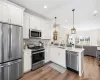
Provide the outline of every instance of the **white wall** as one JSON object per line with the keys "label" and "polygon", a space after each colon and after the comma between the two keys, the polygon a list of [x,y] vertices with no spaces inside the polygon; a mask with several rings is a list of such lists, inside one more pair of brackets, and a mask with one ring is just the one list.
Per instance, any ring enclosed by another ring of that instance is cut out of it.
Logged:
{"label": "white wall", "polygon": [[[68,29],[60,26],[58,27],[56,28],[58,29],[56,29],[58,33],[58,38],[56,42],[55,40],[55,43],[59,43],[63,40],[66,45],[67,33],[68,35]],[[52,37],[52,40],[50,41],[53,41],[53,33],[55,29],[54,27],[52,30],[52,35],[51,33]]]}
{"label": "white wall", "polygon": [[96,29],[94,30],[81,31],[77,31],[77,36],[90,36],[91,40],[91,45],[95,46],[99,45],[98,42],[99,40],[100,42],[100,29]]}

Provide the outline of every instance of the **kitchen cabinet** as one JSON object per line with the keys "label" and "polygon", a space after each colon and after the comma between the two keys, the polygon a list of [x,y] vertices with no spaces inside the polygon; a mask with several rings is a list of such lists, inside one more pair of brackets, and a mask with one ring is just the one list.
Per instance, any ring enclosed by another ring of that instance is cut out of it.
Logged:
{"label": "kitchen cabinet", "polygon": [[25,39],[29,38],[29,31],[30,21],[29,23],[30,19],[29,14],[28,13],[24,13],[24,17],[23,24],[24,22],[23,29],[23,38],[27,38]]}
{"label": "kitchen cabinet", "polygon": [[78,53],[76,52],[70,51],[66,51],[66,63],[68,64],[66,64],[68,68],[70,68],[74,70],[79,71],[78,64],[79,64],[78,61],[79,57],[78,59]]}
{"label": "kitchen cabinet", "polygon": [[51,47],[50,52],[50,60],[53,62],[57,63],[57,62],[58,57],[57,59],[58,54],[58,50],[57,52],[58,49],[54,47]]}
{"label": "kitchen cabinet", "polygon": [[59,60],[58,64],[66,68],[66,60],[65,49],[59,49],[59,53],[58,54]]}
{"label": "kitchen cabinet", "polygon": [[47,21],[42,20],[42,39],[51,39],[51,27],[49,22]]}
{"label": "kitchen cabinet", "polygon": [[65,49],[63,49],[54,47],[52,48],[51,49],[50,56],[50,60],[55,63],[59,65],[61,65],[61,66],[66,68],[66,60],[65,56],[66,58],[65,53]]}
{"label": "kitchen cabinet", "polygon": [[50,48],[48,44],[46,47],[45,45],[45,63],[49,62],[50,60]]}
{"label": "kitchen cabinet", "polygon": [[1,3],[1,13],[0,17],[1,15],[1,20],[0,21],[3,22],[7,22],[7,24],[10,20],[9,21],[10,17],[10,12],[7,4]]}
{"label": "kitchen cabinet", "polygon": [[9,4],[8,6],[10,13],[10,23],[22,26],[23,18],[23,10],[22,10],[19,8],[15,6]]}
{"label": "kitchen cabinet", "polygon": [[2,21],[2,9],[1,11],[2,7],[2,4],[0,2],[0,21]]}
{"label": "kitchen cabinet", "polygon": [[0,21],[3,22],[9,23],[22,26],[23,24],[23,14],[24,8],[17,7],[17,5],[15,6],[16,5],[8,1],[3,1],[5,2],[1,1],[0,4]]}
{"label": "kitchen cabinet", "polygon": [[30,28],[32,29],[41,30],[41,20],[40,19],[35,17],[31,15],[30,16]]}
{"label": "kitchen cabinet", "polygon": [[32,62],[31,59],[31,50],[24,50],[24,73],[30,71],[31,69]]}

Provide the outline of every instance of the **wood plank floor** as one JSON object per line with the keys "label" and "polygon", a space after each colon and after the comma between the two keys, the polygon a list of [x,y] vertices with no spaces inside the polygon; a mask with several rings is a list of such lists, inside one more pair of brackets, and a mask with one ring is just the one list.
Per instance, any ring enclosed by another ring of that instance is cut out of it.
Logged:
{"label": "wood plank floor", "polygon": [[[47,65],[44,66],[34,71],[28,73],[23,76],[20,80],[100,80],[99,77],[100,79],[100,67],[98,65],[97,59],[93,57],[87,56],[85,56],[84,59],[84,73],[82,77],[80,77],[75,73],[71,71],[67,70],[65,73],[61,73],[55,70]],[[92,78],[90,79],[85,79],[87,78]]]}

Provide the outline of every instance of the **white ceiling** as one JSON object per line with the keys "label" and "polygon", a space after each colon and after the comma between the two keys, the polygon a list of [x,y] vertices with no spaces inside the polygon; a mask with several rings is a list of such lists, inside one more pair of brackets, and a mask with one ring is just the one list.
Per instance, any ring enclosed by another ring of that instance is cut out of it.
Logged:
{"label": "white ceiling", "polygon": [[[72,28],[73,24],[72,26],[72,9],[75,8],[75,28],[79,30],[83,30],[84,28],[84,30],[93,29],[100,28],[100,0],[8,0],[13,2],[19,4],[35,12],[47,17],[51,19],[54,19],[55,16],[58,17],[57,23],[64,27],[69,28],[69,29]],[[93,16],[93,12],[96,10],[98,11],[97,16]],[[44,5],[47,5],[48,8],[46,9],[44,9]],[[64,21],[67,20],[67,23]]]}

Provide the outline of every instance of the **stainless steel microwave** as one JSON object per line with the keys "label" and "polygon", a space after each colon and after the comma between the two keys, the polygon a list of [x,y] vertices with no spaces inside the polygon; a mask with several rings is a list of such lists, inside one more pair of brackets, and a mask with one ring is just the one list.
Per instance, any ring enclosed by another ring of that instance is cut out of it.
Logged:
{"label": "stainless steel microwave", "polygon": [[40,30],[30,29],[29,30],[29,37],[32,38],[41,38],[41,34],[42,34]]}

